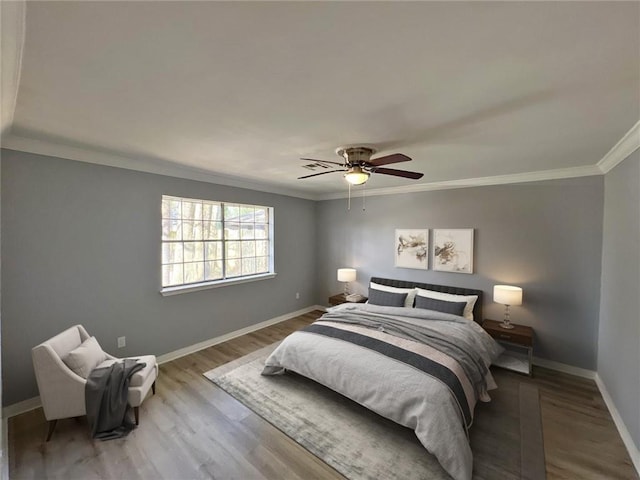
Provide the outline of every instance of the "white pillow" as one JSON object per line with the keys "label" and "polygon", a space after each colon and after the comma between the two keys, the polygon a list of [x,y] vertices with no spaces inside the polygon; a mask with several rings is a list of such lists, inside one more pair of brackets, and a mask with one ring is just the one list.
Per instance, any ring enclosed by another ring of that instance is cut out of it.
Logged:
{"label": "white pillow", "polygon": [[90,337],[80,345],[67,354],[62,360],[74,373],[86,379],[94,368],[96,367],[106,359],[106,355],[103,351],[95,338],[96,337]]}
{"label": "white pillow", "polygon": [[400,288],[388,286],[383,285],[370,282],[370,288],[376,290],[395,293],[407,293],[404,306],[407,308],[413,308],[414,301],[416,294],[416,288]]}
{"label": "white pillow", "polygon": [[478,297],[477,295],[469,295],[469,296],[444,293],[425,289],[417,288],[417,296],[430,298],[452,302],[467,302],[462,315],[466,319],[472,321],[474,320],[473,313],[473,309]]}

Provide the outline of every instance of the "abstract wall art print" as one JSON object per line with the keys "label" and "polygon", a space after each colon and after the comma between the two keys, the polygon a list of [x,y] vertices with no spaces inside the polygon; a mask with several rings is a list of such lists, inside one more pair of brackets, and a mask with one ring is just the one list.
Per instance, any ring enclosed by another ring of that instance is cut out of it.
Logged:
{"label": "abstract wall art print", "polygon": [[434,270],[440,271],[471,274],[473,271],[473,229],[433,229],[433,259],[432,264]]}
{"label": "abstract wall art print", "polygon": [[401,268],[428,269],[428,229],[395,229],[395,266]]}

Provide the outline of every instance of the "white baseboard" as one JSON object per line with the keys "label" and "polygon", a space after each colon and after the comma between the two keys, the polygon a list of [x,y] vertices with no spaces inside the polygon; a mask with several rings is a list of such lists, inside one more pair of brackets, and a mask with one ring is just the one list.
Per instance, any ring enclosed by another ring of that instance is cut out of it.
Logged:
{"label": "white baseboard", "polygon": [[545,359],[534,357],[533,363],[539,366],[589,379],[594,380],[610,413],[637,472],[640,474],[640,452],[632,438],[603,382],[597,372]]}
{"label": "white baseboard", "polygon": [[168,362],[218,344],[281,322],[310,312],[316,310],[324,310],[325,307],[315,305],[300,310],[282,315],[232,332],[197,343],[162,355],[157,357],[157,362],[160,364]]}
{"label": "white baseboard", "polygon": [[630,456],[634,466],[640,476],[640,451],[633,439],[617,409],[613,400],[609,394],[604,383],[597,372],[595,376],[595,381],[617,428]]}
{"label": "white baseboard", "polygon": [[0,454],[0,480],[9,480],[9,476],[8,459],[9,455],[8,442],[8,425],[7,418],[3,417],[1,426],[2,432],[2,442]]}
{"label": "white baseboard", "polygon": [[33,410],[42,406],[39,395],[14,404],[12,404],[7,406],[2,409],[2,415],[3,419],[11,417]]}
{"label": "white baseboard", "polygon": [[[201,350],[209,347],[232,339],[261,329],[316,310],[320,310],[324,311],[326,307],[318,305],[313,305],[300,310],[288,313],[232,332],[189,346],[158,356],[156,361],[160,364],[165,363]],[[3,419],[18,415],[35,409],[41,407],[41,401],[39,396],[38,396],[7,406],[2,409],[2,415]]]}
{"label": "white baseboard", "polygon": [[[534,357],[533,363],[539,366],[589,379],[594,379],[611,414],[636,469],[640,474],[640,453],[616,408],[597,372],[545,359]],[[162,364],[232,339],[316,310],[326,310],[324,306],[315,305],[277,317],[186,347],[167,353],[157,357],[158,363]],[[0,452],[1,462],[0,479],[8,478],[7,445],[7,418],[41,407],[40,397],[34,397],[5,407],[2,411],[2,448]]]}
{"label": "white baseboard", "polygon": [[596,372],[591,370],[585,369],[554,361],[535,357],[533,359],[533,364],[539,366],[553,370],[593,380],[596,376]]}

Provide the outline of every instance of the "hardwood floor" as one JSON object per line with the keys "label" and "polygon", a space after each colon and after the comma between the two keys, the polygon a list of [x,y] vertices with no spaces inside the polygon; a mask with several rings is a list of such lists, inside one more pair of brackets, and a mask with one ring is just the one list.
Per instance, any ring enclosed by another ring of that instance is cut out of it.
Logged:
{"label": "hardwood floor", "polygon": [[[180,479],[203,478],[230,479],[343,479],[341,475],[206,379],[202,373],[279,340],[316,319],[322,312],[312,312],[161,365],[156,395],[147,399],[140,408],[140,426],[126,438],[103,442],[90,440],[85,418],[60,420],[51,442],[44,443],[47,427],[41,408],[9,419],[9,472],[12,479],[37,479],[50,478],[73,479]],[[627,452],[594,382],[537,367],[533,379],[502,370],[496,370],[496,377],[513,374],[522,381],[536,383],[540,391],[547,474],[548,479],[638,479]]]}

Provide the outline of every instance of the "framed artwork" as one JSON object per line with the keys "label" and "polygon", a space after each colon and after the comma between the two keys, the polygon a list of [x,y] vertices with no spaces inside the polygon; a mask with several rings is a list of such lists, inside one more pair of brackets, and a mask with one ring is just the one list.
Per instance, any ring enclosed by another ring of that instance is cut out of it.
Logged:
{"label": "framed artwork", "polygon": [[395,229],[395,266],[403,268],[428,269],[428,229]]}
{"label": "framed artwork", "polygon": [[440,271],[471,274],[473,271],[473,229],[433,229],[433,257],[432,264],[434,270]]}

